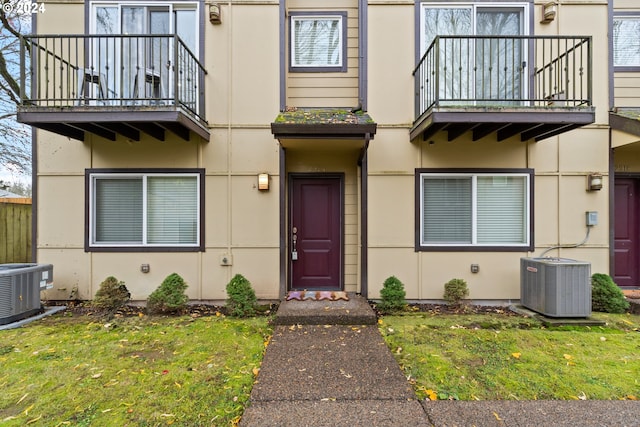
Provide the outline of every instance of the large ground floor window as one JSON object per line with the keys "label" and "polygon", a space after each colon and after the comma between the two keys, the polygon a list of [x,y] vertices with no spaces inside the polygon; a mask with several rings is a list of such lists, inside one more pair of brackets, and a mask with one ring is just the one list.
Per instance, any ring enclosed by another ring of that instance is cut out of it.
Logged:
{"label": "large ground floor window", "polygon": [[532,217],[533,171],[529,169],[507,170],[495,170],[491,169],[469,170],[416,169],[416,204],[417,208],[416,229],[416,250],[532,250]]}
{"label": "large ground floor window", "polygon": [[140,171],[128,170],[109,170],[91,169],[86,171],[87,215],[88,231],[85,245],[87,250],[129,250],[135,248],[146,250],[203,250],[202,231],[204,171],[199,169],[145,170]]}

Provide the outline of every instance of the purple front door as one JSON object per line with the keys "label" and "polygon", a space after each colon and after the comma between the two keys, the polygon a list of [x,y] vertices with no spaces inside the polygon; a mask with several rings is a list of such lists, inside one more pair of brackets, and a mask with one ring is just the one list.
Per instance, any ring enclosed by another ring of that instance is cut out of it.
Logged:
{"label": "purple front door", "polygon": [[292,175],[290,183],[290,217],[289,240],[290,290],[343,290],[342,266],[343,262],[342,247],[343,200],[342,196],[343,180],[341,175]]}
{"label": "purple front door", "polygon": [[614,276],[614,281],[620,286],[638,286],[640,282],[640,241],[638,221],[640,220],[639,212],[640,200],[640,180],[629,178],[616,178],[614,200],[615,211]]}

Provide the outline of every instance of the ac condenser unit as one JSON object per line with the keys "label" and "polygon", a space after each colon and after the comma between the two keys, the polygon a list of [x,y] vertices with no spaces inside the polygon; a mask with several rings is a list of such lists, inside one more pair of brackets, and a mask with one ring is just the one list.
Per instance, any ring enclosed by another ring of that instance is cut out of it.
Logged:
{"label": "ac condenser unit", "polygon": [[591,315],[591,300],[590,263],[562,258],[521,258],[521,304],[530,309],[550,317],[587,317]]}
{"label": "ac condenser unit", "polygon": [[11,323],[34,315],[41,311],[40,291],[51,287],[53,278],[53,265],[47,264],[23,263],[25,264],[0,264],[0,325]]}

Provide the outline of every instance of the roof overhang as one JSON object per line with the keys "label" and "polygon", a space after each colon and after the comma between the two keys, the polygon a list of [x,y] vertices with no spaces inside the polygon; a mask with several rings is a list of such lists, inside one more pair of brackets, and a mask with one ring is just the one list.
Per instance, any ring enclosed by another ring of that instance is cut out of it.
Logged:
{"label": "roof overhang", "polygon": [[640,136],[640,108],[617,108],[609,113],[609,123],[612,129],[624,132],[636,136]]}
{"label": "roof overhang", "polygon": [[271,130],[275,138],[281,141],[289,139],[311,139],[372,140],[378,126],[366,112],[335,108],[289,108],[285,111],[280,113],[271,125]]}

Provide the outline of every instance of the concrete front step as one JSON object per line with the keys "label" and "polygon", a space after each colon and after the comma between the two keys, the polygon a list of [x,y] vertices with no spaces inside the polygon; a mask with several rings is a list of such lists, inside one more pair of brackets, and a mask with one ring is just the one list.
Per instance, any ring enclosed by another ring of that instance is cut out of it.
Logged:
{"label": "concrete front step", "polygon": [[280,325],[323,325],[327,324],[338,325],[373,325],[377,323],[377,318],[375,313],[365,298],[357,294],[349,293],[349,300],[305,300],[301,301],[297,300],[283,301],[280,304],[273,323]]}

